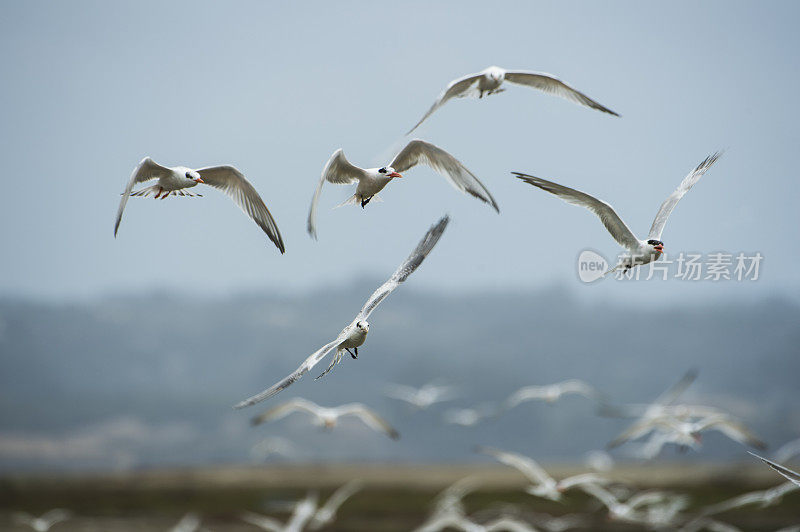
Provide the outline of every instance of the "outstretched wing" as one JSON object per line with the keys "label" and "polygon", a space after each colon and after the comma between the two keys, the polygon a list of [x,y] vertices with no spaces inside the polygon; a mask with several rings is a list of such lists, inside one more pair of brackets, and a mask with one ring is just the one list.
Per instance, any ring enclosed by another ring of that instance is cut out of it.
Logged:
{"label": "outstretched wing", "polygon": [[667,406],[673,404],[678,398],[696,379],[698,375],[698,370],[695,368],[691,368],[682,376],[680,380],[662,393],[652,404]]}
{"label": "outstretched wing", "polygon": [[322,360],[327,354],[347,338],[350,327],[348,326],[335,340],[325,345],[306,359],[296,370],[286,377],[269,388],[235,405],[234,408],[239,409],[258,403],[271,397],[288,387],[298,380],[306,373]]}
{"label": "outstretched wing", "polygon": [[606,484],[610,482],[610,480],[594,473],[583,473],[563,479],[557,483],[557,489],[560,491],[566,491],[575,487],[586,484]]}
{"label": "outstretched wing", "polygon": [[607,449],[612,449],[630,440],[634,440],[652,431],[659,422],[663,421],[662,418],[650,418],[649,417],[638,420],[614,439],[606,445]]}
{"label": "outstretched wing", "polygon": [[295,398],[273,408],[256,417],[251,420],[251,425],[258,425],[266,422],[280,419],[295,411],[301,410],[314,415],[319,410],[319,406],[308,400],[301,398]]}
{"label": "outstretched wing", "polygon": [[521,403],[529,400],[542,399],[546,397],[546,387],[535,385],[527,386],[519,389],[510,396],[505,402],[505,408],[512,408],[517,406]]}
{"label": "outstretched wing", "polygon": [[766,444],[762,441],[744,425],[724,415],[722,416],[716,416],[705,420],[700,426],[699,430],[716,430],[721,432],[733,440],[750,446],[759,449],[766,449]]}
{"label": "outstretched wing", "polygon": [[399,438],[399,433],[386,420],[364,405],[360,403],[352,403],[336,408],[337,412],[342,416],[349,415],[353,415],[358,417],[371,428],[384,433],[391,438],[395,440]]}
{"label": "outstretched wing", "polygon": [[169,168],[164,167],[156,163],[149,157],[145,157],[135,168],[122,195],[118,209],[114,230],[114,236],[116,237],[119,225],[120,225],[123,212],[133,188],[136,184],[159,178],[168,175],[170,172]]}
{"label": "outstretched wing", "polygon": [[638,248],[639,243],[637,238],[610,205],[585,193],[543,179],[519,172],[511,172],[517,177],[530,184],[557,196],[568,203],[584,207],[598,216],[603,224],[615,240],[621,245],[629,249],[634,250]]}
{"label": "outstretched wing", "polygon": [[215,166],[198,169],[197,171],[205,183],[221,191],[231,198],[267,235],[272,242],[277,246],[281,253],[285,253],[285,247],[276,223],[257,191],[239,170],[231,166]]}
{"label": "outstretched wing", "polygon": [[578,379],[570,379],[557,384],[557,385],[560,390],[561,394],[570,393],[579,394],[591,399],[598,399],[600,395],[594,387],[583,381]]}
{"label": "outstretched wing", "polygon": [[761,460],[774,470],[783,476],[794,484],[800,487],[800,474],[785,467],[769,460],[749,451],[748,452],[752,455]]}
{"label": "outstretched wing", "polygon": [[255,404],[271,397],[294,383],[315,366],[331,351],[344,341],[359,321],[367,318],[379,303],[411,274],[422,262],[438,241],[449,221],[449,217],[445,216],[429,230],[412,253],[387,282],[374,292],[357,316],[348,326],[344,328],[337,338],[324,346],[310,356],[292,373],[271,387],[235,405],[234,408],[243,408]]}
{"label": "outstretched wing", "polygon": [[352,323],[367,319],[374,310],[387,296],[410,276],[421,264],[439,240],[449,222],[449,216],[445,215],[435,225],[430,228],[423,238],[412,252],[387,281],[372,294]]}
{"label": "outstretched wing", "polygon": [[351,184],[361,179],[365,174],[364,170],[350,163],[346,158],[342,149],[338,149],[329,159],[324,168],[316,189],[313,196],[308,218],[307,223],[307,232],[315,239],[317,238],[316,227],[316,213],[319,197],[324,183],[327,181],[331,183],[344,185]]}
{"label": "outstretched wing", "polygon": [[444,150],[430,143],[415,138],[407,144],[395,157],[390,166],[399,172],[403,172],[419,164],[425,164],[447,179],[451,185],[462,192],[467,193],[489,204],[499,213],[499,208],[495,200],[482,182],[454,157]]}
{"label": "outstretched wing", "polygon": [[239,515],[240,519],[261,529],[270,532],[280,532],[284,530],[284,525],[274,518],[250,512],[246,512]]}
{"label": "outstretched wing", "polygon": [[483,74],[477,73],[468,75],[450,82],[430,108],[414,127],[409,130],[406,135],[410,134],[435,111],[450,99],[456,97],[477,97],[480,92],[476,89],[479,80]]}
{"label": "outstretched wing", "polygon": [[500,462],[516,469],[523,473],[532,482],[538,484],[543,484],[553,480],[551,476],[544,471],[539,464],[532,459],[528,457],[514,453],[502,451],[491,447],[478,446],[475,451],[491,456]]}
{"label": "outstretched wing", "polygon": [[607,113],[615,116],[619,116],[617,113],[609,109],[557,78],[549,74],[529,71],[507,71],[505,75],[505,80],[514,83],[527,86],[541,90],[547,93],[561,97],[581,105]]}
{"label": "outstretched wing", "polygon": [[685,195],[700,178],[718,159],[722,154],[722,152],[716,152],[708,157],[686,176],[675,191],[662,203],[650,229],[649,238],[653,239],[660,240],[663,230],[668,218],[681,198]]}
{"label": "outstretched wing", "polygon": [[341,505],[354,494],[363,488],[364,484],[361,480],[356,479],[348,482],[340,487],[333,493],[319,510],[315,513],[310,526],[311,530],[319,528],[332,520]]}
{"label": "outstretched wing", "polygon": [[416,394],[417,390],[415,388],[405,385],[390,383],[384,387],[384,394],[388,397],[414,404],[417,396]]}

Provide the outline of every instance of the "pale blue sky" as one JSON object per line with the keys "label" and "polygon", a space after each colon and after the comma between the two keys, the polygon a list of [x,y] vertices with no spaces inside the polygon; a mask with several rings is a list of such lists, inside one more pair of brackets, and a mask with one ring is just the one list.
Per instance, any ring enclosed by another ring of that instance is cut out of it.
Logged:
{"label": "pale blue sky", "polygon": [[[270,289],[291,291],[344,283],[362,274],[385,278],[441,214],[449,211],[454,221],[429,261],[415,276],[416,287],[449,290],[537,288],[555,282],[598,297],[627,296],[634,298],[776,293],[798,294],[797,163],[800,75],[798,65],[800,5],[795,2],[506,2],[6,2],[0,20],[3,186],[0,202],[0,241],[3,251],[0,295],[67,299],[164,289],[210,295]],[[427,169],[415,169],[383,192],[384,203],[330,210],[353,191],[329,185],[321,196],[318,243],[305,234],[305,220],[313,190],[326,159],[340,146],[355,165],[383,164],[449,80],[491,65],[552,72],[623,116],[619,119],[520,87],[482,101],[452,100],[414,133],[449,150],[482,179],[500,204],[500,216],[481,203],[452,190],[443,179]],[[662,237],[669,251],[760,251],[765,257],[759,283],[607,283],[585,288],[575,277],[575,257],[587,246],[612,257],[619,249],[595,218],[511,177],[510,170],[525,171],[582,189],[612,203],[635,232],[645,234],[659,205],[689,170],[711,152],[724,148],[728,151],[678,206]],[[119,196],[134,166],[145,154],[166,165],[234,164],[255,184],[279,224],[288,251],[284,257],[228,199],[210,188],[203,199],[130,200],[116,241],[111,234]]]}

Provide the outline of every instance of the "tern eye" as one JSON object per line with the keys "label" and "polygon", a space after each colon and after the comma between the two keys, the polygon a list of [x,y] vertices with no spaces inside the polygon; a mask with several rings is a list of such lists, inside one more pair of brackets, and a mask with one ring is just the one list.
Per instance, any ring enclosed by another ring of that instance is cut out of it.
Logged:
{"label": "tern eye", "polygon": [[387,171],[385,167],[383,168],[378,169],[379,173],[383,173],[383,174],[387,173]]}

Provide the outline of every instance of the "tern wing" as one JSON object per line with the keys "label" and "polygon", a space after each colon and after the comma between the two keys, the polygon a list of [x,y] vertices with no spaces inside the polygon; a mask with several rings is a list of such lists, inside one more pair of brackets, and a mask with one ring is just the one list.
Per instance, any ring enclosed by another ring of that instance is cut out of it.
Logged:
{"label": "tern wing", "polygon": [[760,456],[754,453],[747,451],[752,455],[761,460],[770,467],[777,472],[797,486],[800,486],[800,474],[785,467]]}
{"label": "tern wing", "polygon": [[336,408],[341,416],[352,415],[358,417],[367,425],[374,430],[382,432],[391,438],[395,440],[399,438],[399,433],[386,420],[364,405],[360,403],[353,403]]}
{"label": "tern wing", "polygon": [[169,168],[159,165],[149,157],[145,157],[135,168],[122,195],[118,209],[114,230],[114,234],[116,238],[123,212],[133,188],[136,184],[159,178],[167,175],[171,172]]}
{"label": "tern wing", "polygon": [[348,482],[339,488],[331,495],[317,514],[329,515],[333,515],[337,512],[339,507],[348,499],[364,487],[364,483],[360,480],[356,479]]}
{"label": "tern wing", "polygon": [[662,203],[650,229],[649,238],[653,239],[660,240],[665,225],[670,215],[679,201],[717,160],[722,154],[722,152],[716,152],[708,157],[686,176],[675,191]]}
{"label": "tern wing", "polygon": [[610,205],[585,193],[543,179],[519,172],[512,172],[517,177],[530,184],[557,196],[568,203],[584,207],[598,216],[603,224],[615,240],[621,245],[632,250],[638,248],[639,242],[637,238]]}
{"label": "tern wing", "polygon": [[417,391],[415,388],[405,385],[390,383],[384,387],[384,396],[414,404],[417,396]]}
{"label": "tern wing", "polygon": [[660,395],[653,403],[659,405],[672,405],[678,398],[696,379],[698,375],[698,371],[696,368],[692,368],[683,375],[680,380]]}
{"label": "tern wing", "polygon": [[421,264],[439,240],[449,222],[449,216],[445,215],[435,225],[430,228],[418,245],[387,281],[372,294],[356,317],[353,323],[367,319],[374,310],[387,296],[410,276]]}
{"label": "tern wing", "polygon": [[762,441],[744,425],[726,416],[718,416],[707,419],[703,422],[698,430],[716,430],[721,432],[730,438],[738,442],[760,449],[766,448],[766,444]]}
{"label": "tern wing", "polygon": [[514,453],[499,450],[494,448],[480,446],[475,449],[481,453],[491,456],[502,463],[518,470],[526,476],[531,482],[538,484],[543,484],[554,480],[537,462],[528,457]]}
{"label": "tern wing", "polygon": [[280,419],[296,411],[303,411],[316,416],[320,408],[317,404],[302,398],[295,398],[272,408],[260,415],[255,417],[251,421],[251,425],[258,425],[266,422]]}
{"label": "tern wing", "polygon": [[313,238],[317,239],[316,226],[316,211],[319,198],[323,185],[327,181],[334,184],[348,185],[358,181],[365,176],[365,171],[349,162],[346,158],[342,149],[338,149],[329,159],[324,168],[316,189],[313,196],[308,218],[307,223],[307,231]]}
{"label": "tern wing", "polygon": [[560,491],[565,491],[578,486],[590,483],[595,484],[604,484],[609,482],[609,480],[594,473],[583,473],[563,479],[557,483],[557,489]]}
{"label": "tern wing", "polygon": [[425,164],[447,179],[454,188],[471,195],[490,205],[499,213],[499,207],[491,194],[481,181],[464,166],[461,162],[444,150],[430,143],[415,138],[407,144],[395,157],[390,166],[399,172],[403,172],[419,164]]}
{"label": "tern wing", "polygon": [[239,516],[241,520],[260,528],[263,530],[270,532],[282,532],[284,528],[283,524],[273,518],[250,512],[245,512]]}
{"label": "tern wing", "polygon": [[546,397],[546,388],[542,386],[533,385],[521,388],[512,394],[505,402],[507,408],[512,408],[526,401],[538,399],[542,399]]}
{"label": "tern wing", "polygon": [[589,398],[597,399],[599,395],[595,388],[583,381],[576,379],[571,379],[557,384],[562,394],[571,393],[579,394]]}
{"label": "tern wing", "polygon": [[592,108],[615,116],[619,116],[617,113],[609,109],[590,98],[559,79],[549,74],[529,71],[507,71],[505,75],[505,79],[510,82],[538,89],[550,94],[564,98],[578,104]]}
{"label": "tern wing", "polygon": [[306,373],[315,366],[333,349],[346,339],[351,328],[349,325],[335,340],[327,344],[315,352],[310,356],[293,372],[286,377],[269,388],[235,405],[234,408],[239,409],[258,403],[271,397],[288,387],[298,380]]}
{"label": "tern wing", "polygon": [[614,507],[616,507],[619,503],[613,495],[605,489],[598,485],[593,483],[586,483],[578,486],[581,490],[594,497],[606,506],[609,510]]}
{"label": "tern wing", "polygon": [[476,89],[478,81],[483,74],[479,73],[475,73],[463,77],[450,82],[430,108],[414,127],[413,127],[406,133],[409,135],[442,105],[452,98],[457,97],[465,97],[476,96],[480,93]]}
{"label": "tern wing", "polygon": [[285,247],[276,223],[257,191],[238,169],[228,165],[201,168],[197,170],[205,183],[223,192],[235,202],[245,214],[249,216],[265,233],[281,252],[285,253]]}
{"label": "tern wing", "polygon": [[317,510],[317,494],[312,492],[307,495],[306,498],[298,502],[290,519],[282,530],[285,532],[294,531],[300,531],[304,530],[306,523],[313,518]]}
{"label": "tern wing", "polygon": [[616,447],[630,440],[634,440],[648,433],[653,430],[655,426],[660,420],[660,418],[643,418],[634,423],[627,429],[620,434],[605,446],[609,449]]}

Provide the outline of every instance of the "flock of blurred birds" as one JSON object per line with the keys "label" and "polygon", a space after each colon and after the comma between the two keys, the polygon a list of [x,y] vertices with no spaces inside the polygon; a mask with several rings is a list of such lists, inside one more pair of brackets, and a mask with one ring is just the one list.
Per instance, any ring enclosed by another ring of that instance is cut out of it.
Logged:
{"label": "flock of blurred birds", "polygon": [[[598,511],[605,511],[608,519],[652,530],[734,532],[740,529],[723,521],[726,512],[747,508],[760,512],[780,503],[785,495],[800,490],[800,474],[780,464],[800,458],[800,438],[782,445],[770,459],[751,453],[783,477],[784,481],[768,489],[749,492],[692,510],[689,494],[660,490],[640,490],[614,477],[615,461],[605,450],[591,450],[586,455],[586,471],[566,478],[556,479],[530,457],[492,447],[476,446],[475,451],[518,471],[529,484],[522,489],[532,497],[572,505],[568,492],[578,489],[597,502],[584,512],[556,516],[528,510],[499,500],[489,507],[468,516],[463,499],[483,486],[479,476],[467,476],[449,486],[435,498],[428,519],[416,528],[416,532],[455,530],[470,532],[504,531],[517,532],[588,530]],[[468,408],[443,410],[442,423],[471,427],[525,403],[539,401],[553,405],[566,395],[580,395],[596,403],[596,415],[632,419],[632,423],[606,446],[610,449],[624,444],[639,445],[633,454],[644,461],[654,460],[669,444],[683,452],[700,449],[703,432],[717,431],[738,443],[762,450],[767,446],[735,416],[717,407],[679,402],[680,396],[696,378],[697,371],[689,371],[675,384],[650,403],[619,405],[610,401],[609,396],[584,381],[573,379],[549,385],[533,385],[520,388],[504,400]],[[242,522],[270,532],[297,532],[320,529],[335,522],[339,507],[365,487],[364,481],[355,478],[341,486],[322,504],[317,491],[309,491],[304,499],[295,501],[271,503],[269,507],[277,513],[291,513],[285,523],[271,516],[245,511],[238,516]],[[386,419],[363,403],[351,403],[333,407],[324,407],[304,398],[293,398],[252,418],[253,426],[276,421],[293,414],[301,414],[309,423],[327,430],[333,430],[341,418],[353,416],[370,428],[396,440],[401,436]],[[416,412],[430,409],[459,397],[457,389],[443,383],[431,382],[419,388],[392,383],[384,387],[385,396],[407,403]],[[253,447],[253,454],[259,459],[296,457],[296,443],[279,436],[268,436]],[[73,516],[68,510],[54,509],[39,517],[21,513],[15,514],[15,522],[43,532]],[[171,532],[193,532],[206,530],[198,513],[188,513],[172,528]],[[780,529],[781,532],[800,532],[799,524]]]}
{"label": "flock of blurred birds", "polygon": [[[530,496],[563,502],[566,491],[581,490],[607,508],[609,518],[654,529],[731,531],[737,529],[716,519],[716,515],[745,505],[763,509],[781,500],[782,495],[800,489],[800,475],[762,457],[764,462],[786,478],[786,482],[766,491],[747,493],[688,514],[689,499],[686,495],[657,491],[636,492],[632,487],[610,478],[614,462],[606,452],[594,452],[591,471],[557,481],[529,457],[490,447],[479,447],[475,450],[521,472],[531,484],[524,489]],[[515,392],[502,402],[443,412],[443,422],[470,427],[529,401],[555,402],[565,394],[578,394],[597,402],[599,414],[636,418],[629,428],[608,444],[612,448],[648,436],[637,452],[642,459],[654,459],[667,444],[693,450],[701,447],[701,433],[715,430],[738,442],[761,450],[765,445],[733,415],[714,407],[676,403],[679,396],[696,376],[691,372],[651,404],[613,406],[605,395],[583,381],[569,380],[547,386],[527,386]],[[323,183],[357,184],[354,194],[344,203],[365,206],[390,182],[402,177],[401,173],[422,163],[444,176],[456,189],[480,199],[499,212],[499,206],[488,190],[460,161],[439,147],[419,139],[410,141],[386,167],[364,169],[351,164],[338,149],[327,162],[314,194],[306,226],[309,234],[316,238],[316,209]],[[204,183],[227,193],[284,254],[286,248],[276,223],[257,191],[238,169],[228,165],[202,168],[165,167],[146,157],[135,169],[120,200],[114,231],[116,236],[129,197],[196,196],[190,189]],[[709,156],[689,174],[661,206],[646,240],[636,237],[609,204],[584,193],[527,174],[515,173],[520,179],[594,213],[626,252],[617,267],[627,269],[659,259],[664,250],[660,237],[669,215],[683,196],[718,158],[719,153]],[[294,383],[330,353],[335,353],[324,375],[340,362],[346,352],[355,360],[369,330],[367,319],[373,310],[423,262],[443,233],[450,219],[446,216],[433,226],[386,283],[373,293],[357,316],[337,337],[310,356],[294,372],[270,388],[236,405],[239,409],[265,400]],[[528,516],[511,509],[489,517],[467,514],[461,498],[480,487],[479,479],[465,478],[438,495],[430,517],[416,530],[513,531],[545,530],[555,532],[581,527],[586,517],[578,514],[558,517]],[[451,98],[482,97],[502,92],[506,82],[532,87],[615,116],[620,116],[552,75],[491,67],[451,82],[412,131]],[[364,486],[355,480],[342,486],[321,506],[316,493],[291,504],[291,516],[285,524],[265,515],[244,512],[240,519],[264,530],[289,532],[320,528],[335,521],[337,508]],[[268,423],[299,412],[313,423],[331,430],[341,417],[352,416],[394,440],[400,436],[388,421],[363,403],[324,407],[302,398],[294,398],[253,418],[253,424]],[[452,388],[432,383],[419,389],[398,385],[388,386],[385,394],[422,410],[452,398]],[[71,517],[68,511],[58,509],[37,517],[25,514],[15,515],[16,521],[41,532]],[[262,457],[292,453],[293,443],[276,437],[264,440],[253,449]],[[172,530],[186,532],[203,529],[198,515],[188,513]],[[785,462],[800,451],[800,440],[774,458]],[[156,179],[156,184],[134,191],[135,185]]]}

